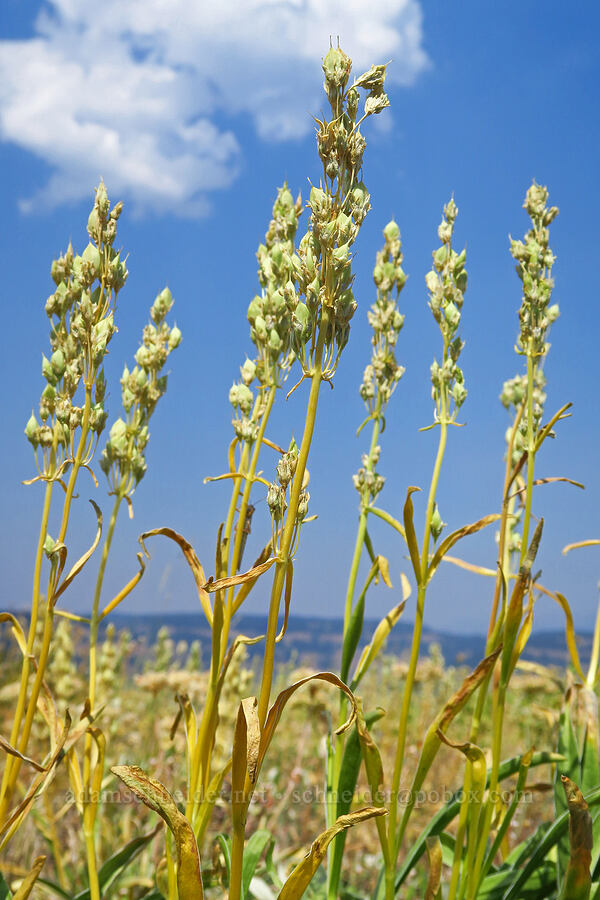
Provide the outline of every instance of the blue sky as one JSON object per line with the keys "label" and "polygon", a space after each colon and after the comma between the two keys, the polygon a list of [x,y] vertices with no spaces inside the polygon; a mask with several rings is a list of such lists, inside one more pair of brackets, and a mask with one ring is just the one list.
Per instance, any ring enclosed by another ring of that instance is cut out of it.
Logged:
{"label": "blue sky", "polygon": [[[0,544],[3,607],[28,607],[33,550],[41,508],[41,488],[19,484],[35,472],[23,429],[42,388],[40,360],[48,345],[44,302],[52,287],[49,265],[70,240],[82,251],[93,188],[102,175],[112,200],[124,199],[118,242],[129,255],[129,281],[119,297],[118,326],[106,367],[113,386],[108,405],[111,419],[120,413],[118,378],[137,348],[149,305],[165,284],[171,287],[183,342],[172,358],[168,392],[152,421],[147,474],[134,497],[135,519],[121,522],[106,598],[136,571],[137,534],[148,528],[168,524],[187,536],[210,571],[216,531],[229,499],[225,485],[203,485],[203,477],[224,472],[231,429],[227,392],[251,348],[244,311],[257,289],[255,250],[266,230],[276,189],[285,180],[305,197],[320,173],[310,119],[324,108],[320,62],[334,34],[355,61],[355,73],[391,58],[388,80],[391,109],[367,124],[364,176],[373,204],[357,242],[355,291],[359,305],[333,390],[324,389],[311,460],[311,510],[319,519],[305,529],[297,562],[294,609],[307,614],[340,615],[355,531],[357,496],[350,482],[368,438],[354,436],[364,410],[357,391],[371,348],[366,312],[375,297],[371,274],[383,227],[393,215],[401,228],[408,281],[400,302],[407,319],[396,352],[407,371],[391,402],[379,469],[387,478],[380,505],[400,516],[407,485],[428,487],[437,433],[417,431],[432,420],[428,366],[440,347],[439,333],[427,307],[425,281],[443,205],[453,193],[459,209],[456,243],[466,245],[469,285],[463,310],[464,370],[469,396],[462,411],[467,427],[452,430],[439,493],[441,516],[454,528],[499,508],[506,415],[497,398],[504,380],[522,369],[514,350],[520,294],[507,236],[521,237],[528,224],[521,203],[532,178],[547,186],[560,213],[551,230],[560,318],[554,327],[548,366],[548,413],[572,399],[574,412],[540,456],[539,475],[566,475],[586,483],[585,492],[561,484],[538,488],[534,509],[547,523],[539,559],[545,584],[568,595],[580,630],[591,628],[596,607],[600,559],[596,549],[560,556],[565,543],[599,535],[598,296],[596,264],[600,231],[598,7],[592,2],[439,3],[411,0],[359,2],[258,0],[252,4],[171,2],[168,17],[160,0],[104,4],[92,16],[83,0],[41,3],[5,0],[0,45],[0,175],[4,208],[0,228],[1,299],[5,338],[0,364],[3,384],[1,461],[3,504]],[[457,632],[485,629],[491,596],[487,582],[449,568],[440,571],[428,597],[427,623]],[[172,545],[156,540],[146,577],[126,605],[130,612],[198,609],[192,578]],[[306,397],[301,389],[276,411],[269,437],[282,445],[301,431]],[[94,525],[83,501],[89,494],[108,510],[103,493],[82,480],[70,557],[83,550]],[[408,566],[397,538],[372,524],[375,547],[389,556],[394,583]],[[493,567],[496,548],[491,530],[462,544],[462,556]],[[268,530],[266,504],[259,502],[248,550],[258,550]],[[535,614],[538,629],[562,626],[561,613],[542,598]],[[381,586],[370,593],[368,615],[381,616],[397,599]],[[64,601],[70,609],[89,608],[89,584],[82,580]],[[247,603],[248,612],[266,610],[267,578]]]}

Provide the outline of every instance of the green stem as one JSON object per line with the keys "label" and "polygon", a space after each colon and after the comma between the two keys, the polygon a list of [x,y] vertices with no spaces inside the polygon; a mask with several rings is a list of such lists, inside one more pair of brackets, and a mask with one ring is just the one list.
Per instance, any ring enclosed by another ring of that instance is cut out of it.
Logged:
{"label": "green stem", "polygon": [[[346,595],[342,645],[343,645],[350,621],[357,578],[366,534],[369,509],[368,498],[361,496],[359,521],[349,576]],[[337,798],[343,758],[344,735],[336,735],[328,760],[327,783],[328,787],[327,806],[327,824],[331,826],[337,817]],[[378,393],[375,410],[373,414],[373,426],[366,470],[370,473],[373,469],[371,459],[379,438],[381,420],[382,404],[381,394]],[[328,900],[336,900],[339,880],[339,872],[333,873],[329,867],[328,874]],[[344,723],[347,706],[347,700],[342,695],[340,702],[339,724]],[[336,841],[345,840],[344,835],[338,835],[330,845],[328,856],[331,860]]]}
{"label": "green stem", "polygon": [[528,417],[527,426],[527,487],[521,546],[520,565],[522,565],[527,554],[533,491],[535,456],[535,437],[534,432],[533,409],[534,376],[535,370],[531,345],[527,357],[527,413]]}
{"label": "green stem", "polygon": [[[99,607],[107,561],[114,534],[117,518],[123,495],[119,490],[116,495],[104,544],[97,577],[90,621],[89,654],[89,674],[88,695],[91,709],[95,709],[96,701],[97,669],[97,643],[99,620]],[[91,900],[100,900],[100,895],[93,824],[95,820],[99,801],[90,796],[91,780],[92,737],[89,733],[85,735],[83,784],[84,788],[84,818],[86,808],[94,803],[95,810],[89,813],[91,824],[85,827],[86,854],[90,894]]]}
{"label": "green stem", "polygon": [[325,335],[328,329],[329,321],[328,310],[324,306],[315,353],[315,362],[311,377],[311,383],[302,441],[300,446],[296,470],[292,484],[287,514],[279,551],[279,560],[276,564],[269,609],[262,675],[258,706],[258,716],[262,728],[266,719],[270,698],[274,666],[275,646],[281,597],[284,586],[289,552],[296,528],[296,515],[316,419],[318,400],[322,379],[322,370]]}
{"label": "green stem", "polygon": [[438,448],[429,491],[420,563],[420,580],[417,592],[417,607],[408,669],[403,694],[403,698],[398,730],[391,791],[388,832],[389,840],[389,861],[385,872],[386,900],[393,900],[395,871],[399,845],[397,831],[398,803],[398,795],[403,766],[408,721],[416,672],[420,649],[427,584],[427,571],[429,560],[429,546],[431,535],[431,523],[435,506],[435,500],[447,439],[447,399],[446,392],[442,390],[440,416],[440,434]]}
{"label": "green stem", "polygon": [[[346,594],[344,622],[344,635],[348,627],[352,610],[352,605],[360,561],[365,537],[368,514],[368,505],[362,497],[361,500],[359,523],[351,565]],[[366,468],[368,472],[372,471],[371,459],[378,441],[380,429],[382,405],[381,395],[378,394],[374,418],[368,460]]]}
{"label": "green stem", "polygon": [[[56,588],[54,569],[52,569],[48,586],[47,607],[42,643],[35,677],[25,716],[22,733],[18,746],[19,751],[24,755],[26,752],[49,653],[53,629],[53,595]],[[61,526],[57,541],[64,542],[68,524],[71,503],[79,470],[81,466],[89,432],[89,424],[91,408],[91,381],[86,383],[85,403],[81,427],[80,441],[67,487],[63,510]],[[15,758],[10,774],[7,790],[12,794],[22,762],[20,758]]]}
{"label": "green stem", "polygon": [[[233,549],[233,555],[228,573],[234,575],[238,569],[242,542],[244,537],[243,526],[245,520],[259,458],[266,429],[276,396],[277,386],[273,384],[269,390],[266,405],[261,418],[259,429],[251,457],[249,469],[245,477],[245,482],[241,500],[237,527]],[[221,665],[226,652],[232,613],[234,594],[233,586],[228,592],[225,606],[224,621],[221,644]]]}
{"label": "green stem", "polygon": [[[47,533],[53,486],[53,481],[46,481],[43,510],[35,559],[33,583],[32,602],[27,644],[27,652],[22,661],[20,688],[11,731],[10,742],[14,747],[17,743],[25,708],[30,671],[39,614],[41,573],[45,541]],[[12,779],[12,768],[16,758],[8,755],[0,790],[0,821],[4,821],[11,802],[14,783]],[[52,476],[55,462],[55,449],[53,446],[48,473]]]}
{"label": "green stem", "polygon": [[[295,475],[292,484],[286,519],[282,534],[272,587],[267,626],[261,685],[258,704],[258,715],[261,729],[264,725],[269,705],[273,678],[275,650],[280,604],[285,582],[289,551],[297,528],[296,515],[315,424],[319,393],[322,381],[325,338],[329,325],[329,309],[324,305],[315,351],[310,390],[303,435],[299,451]],[[241,879],[245,837],[245,827],[243,823],[234,828],[233,835],[229,900],[241,900]],[[248,788],[246,802],[250,803],[252,792]]]}

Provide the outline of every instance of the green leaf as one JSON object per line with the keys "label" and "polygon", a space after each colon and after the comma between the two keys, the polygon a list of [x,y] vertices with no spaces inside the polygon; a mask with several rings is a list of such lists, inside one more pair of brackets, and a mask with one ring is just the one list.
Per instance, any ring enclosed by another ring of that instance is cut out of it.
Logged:
{"label": "green leaf", "polygon": [[46,860],[46,856],[41,855],[36,858],[32,868],[22,881],[20,885],[13,895],[12,900],[27,900],[31,893],[36,883]]}
{"label": "green leaf", "polygon": [[245,899],[248,895],[249,886],[261,857],[270,844],[274,844],[274,839],[271,833],[263,828],[253,833],[247,842],[244,851],[242,870],[242,897]]}
{"label": "green leaf", "polygon": [[11,900],[12,896],[8,885],[0,871],[0,900]]}
{"label": "green leaf", "polygon": [[216,839],[220,847],[223,854],[226,869],[227,887],[230,883],[231,871],[231,850],[232,842],[230,836],[220,832]]}
{"label": "green leaf", "polygon": [[[159,832],[162,827],[160,823],[155,829],[130,841],[120,850],[103,863],[98,873],[100,891],[103,896],[132,862]],[[88,888],[75,895],[72,900],[90,900],[90,892]]]}
{"label": "green leaf", "polygon": [[[337,788],[337,803],[336,818],[346,815],[349,812],[356,787],[362,759],[362,753],[357,728],[354,727],[345,742],[340,773]],[[338,894],[340,875],[346,836],[346,832],[342,831],[334,840],[329,859],[328,873],[330,890],[334,887],[334,894]],[[384,715],[383,710],[378,709],[366,715],[366,723],[369,728]]]}
{"label": "green leaf", "polygon": [[[569,825],[569,813],[565,812],[543,832],[528,861],[519,872],[517,877],[503,897],[503,900],[521,900],[522,895],[521,890],[531,876],[542,863],[546,856],[556,845],[561,836],[565,833]],[[588,795],[586,799],[589,807],[600,803],[600,788]]]}
{"label": "green leaf", "polygon": [[340,677],[345,683],[348,679],[348,673],[362,634],[364,619],[364,614],[366,589],[363,589],[352,611],[347,629],[344,635],[340,671]]}
{"label": "green leaf", "polygon": [[445,538],[439,546],[429,564],[427,572],[427,580],[429,581],[437,569],[443,558],[454,545],[461,539],[466,536],[477,532],[501,518],[501,514],[491,514],[481,519],[476,522],[465,526],[453,532]]}
{"label": "green leaf", "polygon": [[[405,858],[396,876],[395,887],[396,893],[420,859],[426,848],[426,839],[430,836],[441,835],[444,830],[460,812],[460,798],[461,792],[457,791],[451,798],[430,820],[408,850]],[[521,764],[521,756],[516,756],[505,761],[500,765],[498,779],[502,781],[518,772]],[[561,762],[563,758],[558,754],[545,751],[540,751],[533,754],[530,768],[550,763]],[[488,769],[486,787],[489,786],[490,774]]]}
{"label": "green leaf", "polygon": [[414,509],[411,497],[411,494],[421,489],[412,485],[408,490],[403,512],[405,536],[417,584],[420,585],[422,579],[421,572],[418,543],[414,526]]}

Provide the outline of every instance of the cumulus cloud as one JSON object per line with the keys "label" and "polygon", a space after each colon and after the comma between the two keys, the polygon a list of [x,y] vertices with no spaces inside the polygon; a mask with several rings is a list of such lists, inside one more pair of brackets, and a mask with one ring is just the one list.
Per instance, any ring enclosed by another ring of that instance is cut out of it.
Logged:
{"label": "cumulus cloud", "polygon": [[230,186],[239,171],[242,150],[234,130],[247,117],[264,141],[283,141],[301,138],[312,126],[307,110],[319,112],[323,104],[318,65],[331,36],[340,36],[341,45],[354,59],[355,71],[367,68],[373,62],[394,60],[388,71],[388,81],[409,86],[428,63],[422,44],[422,15],[418,0],[220,0],[219,5],[202,0],[105,0],[91,8],[86,0],[50,0],[36,20],[32,39],[0,41],[0,138],[32,152],[50,168],[47,182],[21,204],[25,212],[85,198],[101,173],[115,195],[127,197],[138,211],[172,212],[196,217],[208,211],[210,192]]}

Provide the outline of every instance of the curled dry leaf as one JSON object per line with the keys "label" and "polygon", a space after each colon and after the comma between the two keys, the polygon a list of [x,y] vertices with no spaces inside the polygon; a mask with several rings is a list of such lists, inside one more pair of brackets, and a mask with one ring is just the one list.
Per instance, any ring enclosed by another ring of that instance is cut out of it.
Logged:
{"label": "curled dry leaf", "polygon": [[587,900],[590,894],[591,886],[590,868],[593,845],[592,826],[592,818],[585,800],[578,786],[565,775],[561,775],[561,779],[565,793],[569,811],[569,826],[570,858],[567,868],[559,900]]}
{"label": "curled dry leaf", "polygon": [[137,766],[115,766],[110,769],[144,804],[161,816],[175,838],[177,857],[177,884],[179,900],[203,900],[203,891],[199,853],[195,836],[191,826],[187,819],[179,810],[172,796],[161,782],[154,779]]}
{"label": "curled dry leaf", "polygon": [[[69,586],[82,569],[93,554],[99,543],[102,532],[102,514],[100,509],[94,501],[90,499],[90,502],[95,512],[97,520],[97,528],[96,535],[92,544],[85,554],[82,555],[69,572],[61,584],[57,587],[52,596],[52,605],[54,605],[58,599]],[[61,553],[61,562],[57,576],[58,579],[66,561],[66,547],[64,553],[64,559]]]}
{"label": "curled dry leaf", "polygon": [[206,580],[205,574],[202,566],[191,544],[181,535],[168,527],[160,527],[143,533],[138,539],[146,556],[150,557],[144,542],[148,537],[160,535],[167,537],[175,542],[180,548],[192,572],[195,581],[199,599],[208,622],[211,627],[213,622],[213,615],[209,596],[204,587]]}
{"label": "curled dry leaf", "polygon": [[425,894],[425,900],[438,900],[441,896],[440,885],[441,887],[442,859],[442,847],[440,839],[437,835],[426,838],[426,844],[429,867],[429,874]]}
{"label": "curled dry leaf", "polygon": [[466,525],[447,536],[439,546],[430,563],[427,572],[427,578],[430,579],[446,554],[459,540],[468,535],[476,533],[501,518],[501,514],[490,514],[473,523]]}
{"label": "curled dry leaf", "polygon": [[327,848],[337,834],[359,823],[375,817],[387,815],[387,810],[376,807],[367,807],[339,817],[333,825],[317,837],[306,856],[295,868],[285,882],[278,896],[278,900],[300,900],[326,854]]}

